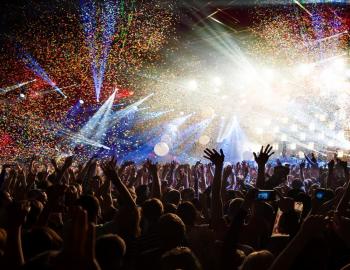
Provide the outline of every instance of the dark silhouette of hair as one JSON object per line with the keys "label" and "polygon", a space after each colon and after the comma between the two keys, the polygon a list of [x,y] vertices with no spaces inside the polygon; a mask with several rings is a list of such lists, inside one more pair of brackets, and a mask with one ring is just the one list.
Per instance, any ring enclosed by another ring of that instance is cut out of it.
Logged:
{"label": "dark silhouette of hair", "polygon": [[201,270],[202,268],[197,258],[194,254],[189,248],[185,247],[177,247],[163,254],[161,260],[162,270],[174,270],[178,269],[189,270]]}
{"label": "dark silhouette of hair", "polygon": [[121,269],[123,261],[123,257],[125,256],[126,251],[126,247],[125,243],[123,239],[117,235],[107,234],[97,239],[96,244],[96,257],[99,264],[102,270],[110,270],[115,269],[113,270]]}

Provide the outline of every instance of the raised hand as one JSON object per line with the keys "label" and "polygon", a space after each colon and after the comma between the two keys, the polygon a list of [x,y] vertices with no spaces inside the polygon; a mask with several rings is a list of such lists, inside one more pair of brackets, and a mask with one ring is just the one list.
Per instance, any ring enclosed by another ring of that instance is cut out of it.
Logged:
{"label": "raised hand", "polygon": [[253,156],[254,154],[254,158],[258,165],[264,166],[268,161],[270,157],[275,153],[270,151],[272,151],[272,145],[271,147],[268,143],[264,151],[264,146],[262,146],[260,152],[259,151],[258,156],[254,151]]}
{"label": "raised hand", "polygon": [[331,170],[334,168],[335,164],[334,160],[332,160],[328,162],[328,169]]}
{"label": "raised hand", "polygon": [[313,236],[321,234],[325,231],[326,227],[326,221],[324,216],[320,215],[311,215],[306,218],[301,227],[301,233],[306,236]]}
{"label": "raised hand", "polygon": [[8,217],[8,225],[11,229],[20,227],[25,224],[26,218],[30,210],[30,206],[28,202],[27,201],[23,201],[21,202],[13,202],[9,205],[7,209]]}
{"label": "raised hand", "polygon": [[71,217],[72,215],[72,221],[66,235],[64,239],[64,246],[62,251],[52,262],[54,266],[58,269],[88,269],[95,270],[100,269],[95,257],[95,229],[94,225],[88,223],[88,217],[86,211],[79,207],[76,207],[72,209]]}
{"label": "raised hand", "polygon": [[204,157],[205,158],[211,161],[215,166],[222,165],[223,165],[225,156],[221,148],[219,153],[214,149],[211,150],[207,148],[204,151],[205,154]]}
{"label": "raised hand", "polygon": [[62,170],[66,170],[67,169],[72,165],[73,161],[73,156],[68,156],[65,160],[64,164],[62,168]]}
{"label": "raised hand", "polygon": [[111,159],[111,160],[105,163],[101,164],[101,168],[104,174],[108,179],[114,183],[116,182],[114,181],[120,181],[120,179],[116,169],[116,163],[114,158]]}

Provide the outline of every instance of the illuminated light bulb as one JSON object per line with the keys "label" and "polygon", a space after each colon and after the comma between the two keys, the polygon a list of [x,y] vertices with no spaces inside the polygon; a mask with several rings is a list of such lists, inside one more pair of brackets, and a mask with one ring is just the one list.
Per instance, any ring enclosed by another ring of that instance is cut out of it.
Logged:
{"label": "illuminated light bulb", "polygon": [[291,131],[293,132],[297,132],[298,130],[298,126],[295,124],[294,123],[291,127]]}
{"label": "illuminated light bulb", "polygon": [[187,88],[190,90],[196,90],[198,88],[198,84],[196,80],[190,80],[187,85]]}
{"label": "illuminated light bulb", "polygon": [[221,78],[219,77],[213,77],[212,80],[213,85],[216,86],[221,86],[222,84],[223,83]]}
{"label": "illuminated light bulb", "polygon": [[304,158],[304,153],[301,151],[299,151],[298,154],[299,158],[302,159]]}
{"label": "illuminated light bulb", "polygon": [[283,117],[282,120],[283,123],[286,124],[288,123],[289,119],[287,117]]}
{"label": "illuminated light bulb", "polygon": [[344,152],[341,150],[340,149],[337,153],[337,157],[339,158],[343,158],[344,156]]}
{"label": "illuminated light bulb", "polygon": [[277,143],[275,143],[272,145],[273,149],[274,150],[278,150],[279,148],[279,144]]}
{"label": "illuminated light bulb", "polygon": [[287,135],[286,134],[282,134],[281,137],[281,141],[286,142],[287,140]]}
{"label": "illuminated light bulb", "polygon": [[314,123],[310,123],[309,128],[310,131],[314,131],[315,129],[315,124]]}
{"label": "illuminated light bulb", "polygon": [[289,146],[291,150],[295,150],[296,148],[296,143],[291,143]]}
{"label": "illuminated light bulb", "polygon": [[315,145],[314,142],[309,142],[308,145],[308,149],[313,150]]}
{"label": "illuminated light bulb", "polygon": [[262,128],[256,128],[256,132],[258,135],[262,135],[264,131],[263,130]]}
{"label": "illuminated light bulb", "polygon": [[200,137],[198,141],[201,145],[207,145],[210,141],[210,137],[206,135],[204,135]]}
{"label": "illuminated light bulb", "polygon": [[274,132],[272,133],[278,133],[279,131],[280,130],[278,126],[277,126],[275,127],[274,127],[272,131]]}
{"label": "illuminated light bulb", "polygon": [[328,125],[329,129],[334,130],[335,128],[335,123],[334,122],[330,122]]}
{"label": "illuminated light bulb", "polygon": [[326,122],[326,115],[321,114],[319,117],[320,121],[324,122],[325,120]]}

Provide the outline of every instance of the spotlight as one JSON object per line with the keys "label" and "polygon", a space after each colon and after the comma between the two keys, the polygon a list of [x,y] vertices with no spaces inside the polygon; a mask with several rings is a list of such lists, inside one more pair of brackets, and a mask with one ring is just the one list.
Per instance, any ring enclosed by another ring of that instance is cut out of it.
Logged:
{"label": "spotlight", "polygon": [[287,135],[286,134],[282,134],[281,136],[281,140],[282,142],[286,142],[287,140]]}
{"label": "spotlight", "polygon": [[301,75],[309,75],[313,70],[314,66],[312,64],[308,64],[305,63],[301,64],[296,68],[296,72]]}
{"label": "spotlight", "polygon": [[204,135],[200,137],[199,140],[198,140],[201,145],[207,145],[210,141],[210,137],[206,135]]}
{"label": "spotlight", "polygon": [[190,90],[196,90],[198,88],[198,84],[196,80],[190,80],[187,84],[187,88]]}
{"label": "spotlight", "polygon": [[275,126],[272,131],[274,133],[278,133],[280,130],[278,126]]}
{"label": "spotlight", "polygon": [[176,125],[170,124],[168,127],[170,132],[175,133],[179,130],[178,129]]}
{"label": "spotlight", "polygon": [[216,86],[221,86],[222,84],[222,79],[219,77],[213,77],[212,80],[213,85]]}
{"label": "spotlight", "polygon": [[274,70],[269,68],[265,68],[267,69],[263,69],[262,73],[264,78],[270,81],[270,80],[274,79],[275,75],[276,74]]}
{"label": "spotlight", "polygon": [[315,124],[314,123],[310,123],[309,128],[310,131],[314,131],[315,129]]}
{"label": "spotlight", "polygon": [[310,142],[309,144],[308,142],[307,148],[311,150],[313,150],[315,146],[314,142]]}
{"label": "spotlight", "polygon": [[79,102],[81,105],[85,103],[84,102],[81,98],[79,101]]}
{"label": "spotlight", "polygon": [[345,59],[343,58],[337,58],[333,63],[334,68],[338,70],[340,70],[344,69],[344,68],[346,65]]}
{"label": "spotlight", "polygon": [[343,158],[344,156],[344,152],[340,150],[337,152],[337,157],[339,158]]}
{"label": "spotlight", "polygon": [[262,135],[264,132],[265,131],[261,128],[256,128],[256,132],[258,135]]}
{"label": "spotlight", "polygon": [[332,130],[336,129],[335,128],[335,123],[334,122],[330,122],[328,125],[328,127]]}

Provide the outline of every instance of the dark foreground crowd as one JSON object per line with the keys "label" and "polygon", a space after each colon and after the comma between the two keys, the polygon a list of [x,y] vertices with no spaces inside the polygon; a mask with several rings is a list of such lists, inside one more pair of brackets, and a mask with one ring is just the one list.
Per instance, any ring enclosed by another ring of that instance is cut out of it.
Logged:
{"label": "dark foreground crowd", "polygon": [[100,269],[104,270],[121,269],[159,269],[170,270],[181,269],[188,270],[211,269],[272,270],[301,269],[350,269],[350,186],[348,164],[336,157],[328,163],[327,168],[319,166],[315,155],[306,156],[306,160],[297,165],[281,164],[277,159],[275,167],[269,161],[272,154],[272,147],[268,146],[254,155],[256,165],[252,166],[245,162],[224,166],[226,161],[222,151],[206,149],[204,154],[209,163],[205,164],[198,162],[194,165],[171,163],[161,165],[146,161],[140,167],[130,161],[119,165],[114,158],[99,160],[95,156],[83,165],[72,157],[68,157],[60,163],[54,159],[48,164],[34,158],[27,164],[2,164],[0,179],[0,269]]}

